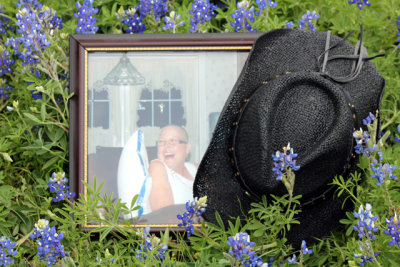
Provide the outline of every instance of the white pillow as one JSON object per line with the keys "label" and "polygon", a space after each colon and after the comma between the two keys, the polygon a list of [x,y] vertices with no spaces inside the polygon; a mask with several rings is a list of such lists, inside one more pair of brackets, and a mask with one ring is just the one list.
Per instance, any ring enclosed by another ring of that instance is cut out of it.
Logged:
{"label": "white pillow", "polygon": [[128,218],[126,219],[149,213],[151,210],[149,202],[149,197],[152,184],[151,178],[148,174],[148,168],[149,164],[144,139],[143,130],[137,130],[129,139],[121,154],[118,167],[118,191],[119,197],[123,203],[126,203],[129,208],[132,200],[135,195],[139,194],[136,205],[141,206],[142,208],[133,212],[125,218]]}

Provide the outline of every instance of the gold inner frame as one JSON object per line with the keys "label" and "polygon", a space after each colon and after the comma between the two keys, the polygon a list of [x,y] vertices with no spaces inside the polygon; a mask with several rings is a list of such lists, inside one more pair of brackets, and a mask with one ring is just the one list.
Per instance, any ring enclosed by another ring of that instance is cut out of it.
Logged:
{"label": "gold inner frame", "polygon": [[[119,48],[115,47],[109,48],[85,48],[84,53],[84,135],[84,179],[85,183],[88,183],[88,137],[88,112],[87,108],[88,98],[88,52],[115,51],[236,51],[245,50],[250,51],[252,48],[252,46],[197,46],[179,47],[176,46],[172,47],[135,47]],[[134,224],[132,225],[119,225],[117,226],[124,227],[132,226],[137,227],[145,227],[149,226],[156,227],[172,227],[176,228],[180,227],[176,224]],[[84,228],[97,228],[101,225],[87,225],[87,219],[86,217]],[[88,187],[84,186],[84,196],[86,202],[87,200],[87,188]],[[197,227],[202,226],[199,224],[193,224]]]}

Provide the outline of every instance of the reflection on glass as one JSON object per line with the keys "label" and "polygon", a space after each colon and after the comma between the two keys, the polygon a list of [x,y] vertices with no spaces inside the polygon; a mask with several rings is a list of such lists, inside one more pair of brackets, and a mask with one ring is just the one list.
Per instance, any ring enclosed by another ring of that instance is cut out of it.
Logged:
{"label": "reflection on glass", "polygon": [[[143,192],[144,206],[152,185],[147,173],[150,162],[158,157],[156,144],[162,128],[168,125],[177,125],[185,129],[191,146],[187,161],[195,164],[199,163],[207,147],[222,108],[245,62],[248,52],[224,51],[181,51],[177,52],[159,51],[135,51],[126,53],[90,52],[88,58],[88,99],[87,103],[88,119],[88,181],[91,185],[95,176],[98,184],[105,182],[102,193],[113,194],[115,199],[120,198],[129,205],[133,195]],[[142,216],[146,216],[146,212],[142,210]],[[131,216],[141,215],[137,212]]]}

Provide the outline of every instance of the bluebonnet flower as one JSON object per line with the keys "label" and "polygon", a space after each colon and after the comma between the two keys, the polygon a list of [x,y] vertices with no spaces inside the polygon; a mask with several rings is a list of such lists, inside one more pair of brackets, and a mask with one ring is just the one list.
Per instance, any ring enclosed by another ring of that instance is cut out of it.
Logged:
{"label": "bluebonnet flower", "polygon": [[13,73],[13,71],[11,68],[11,67],[15,62],[15,60],[11,58],[11,54],[10,51],[5,50],[3,47],[0,47],[0,77],[7,73]]}
{"label": "bluebonnet flower", "polygon": [[180,220],[182,220],[182,223],[179,223],[178,226],[183,227],[184,227],[188,237],[194,234],[194,221],[196,218],[198,223],[199,222],[201,218],[200,217],[205,211],[206,206],[207,196],[204,196],[199,199],[197,197],[192,201],[188,201],[186,204],[186,209],[188,210],[181,215],[178,214],[177,217]]}
{"label": "bluebonnet flower", "polygon": [[293,264],[297,264],[296,260],[297,258],[296,254],[293,254],[292,258],[290,258],[289,257],[288,262]]}
{"label": "bluebonnet flower", "polygon": [[234,237],[229,237],[227,243],[231,249],[228,253],[233,256],[236,261],[240,262],[241,265],[248,266],[258,266],[265,265],[262,259],[256,255],[254,251],[252,251],[252,247],[253,247],[255,243],[250,241],[250,236],[245,232],[243,233],[237,233]]}
{"label": "bluebonnet flower", "polygon": [[368,6],[372,5],[367,1],[369,0],[350,0],[347,2],[351,5],[355,4],[356,3],[359,9],[362,10],[362,9],[364,5]]}
{"label": "bluebonnet flower", "polygon": [[292,21],[288,21],[290,22],[286,22],[286,28],[293,28],[294,24]]}
{"label": "bluebonnet flower", "polygon": [[[359,258],[363,261],[360,262],[360,266],[364,266],[366,262],[369,262],[367,261],[371,262],[373,261],[373,257],[371,256],[367,257],[369,256],[365,256],[361,254],[354,254],[354,257]],[[374,255],[375,257],[379,255],[380,254],[376,252],[375,254],[374,252]]]}
{"label": "bluebonnet flower", "polygon": [[38,10],[42,8],[42,4],[40,3],[36,0],[19,0],[17,4],[16,2],[16,6],[19,7],[29,9],[36,9]]}
{"label": "bluebonnet flower", "polygon": [[385,221],[388,225],[388,229],[383,231],[385,234],[390,236],[391,237],[391,241],[388,242],[389,247],[390,246],[397,245],[397,246],[400,250],[400,224],[399,219],[400,221],[400,216],[397,216],[396,212],[394,215],[395,216],[390,219],[391,220],[385,219]]}
{"label": "bluebonnet flower", "polygon": [[373,172],[371,175],[371,178],[375,178],[379,180],[378,181],[375,185],[379,186],[383,183],[385,178],[395,179],[397,177],[393,173],[397,166],[393,166],[393,167],[388,163],[386,163],[382,165],[382,163],[378,165],[378,161],[375,159],[373,159],[373,161],[371,164],[371,168]]}
{"label": "bluebonnet flower", "polygon": [[315,31],[317,30],[315,24],[316,20],[321,16],[315,12],[317,11],[309,12],[311,11],[307,11],[302,17],[298,23],[299,29],[305,29],[308,25],[308,27],[311,31]]}
{"label": "bluebonnet flower", "polygon": [[152,251],[157,251],[157,253],[153,254],[154,258],[162,262],[165,258],[167,249],[168,249],[168,245],[167,244],[163,244],[159,238],[154,235],[150,235],[150,226],[149,228],[148,226],[143,229],[136,232],[137,235],[141,238],[143,242],[140,246],[140,249],[135,251],[137,252],[136,256],[140,261],[144,261],[148,258],[146,254]]}
{"label": "bluebonnet flower", "polygon": [[368,116],[364,119],[363,120],[363,124],[366,125],[372,124],[375,119],[375,116],[370,112]]}
{"label": "bluebonnet flower", "polygon": [[125,25],[127,26],[126,33],[131,33],[129,34],[138,33],[143,33],[146,29],[145,25],[142,22],[142,17],[138,15],[135,8],[131,8],[126,10],[125,9],[124,15],[120,17],[122,18],[121,22]]}
{"label": "bluebonnet flower", "polygon": [[166,22],[166,26],[163,26],[162,29],[165,30],[172,30],[174,34],[175,32],[177,27],[179,26],[183,26],[185,23],[185,21],[183,20],[179,22],[177,21],[181,19],[181,15],[177,14],[173,11],[171,11],[169,16],[165,16],[164,19],[165,24]]}
{"label": "bluebonnet flower", "polygon": [[76,8],[79,10],[78,13],[73,13],[74,17],[79,19],[77,24],[76,31],[79,34],[94,34],[98,31],[98,27],[96,26],[95,25],[97,21],[95,16],[93,15],[98,13],[98,9],[97,8],[93,8],[93,0],[84,0],[82,5],[80,4],[78,0],[76,4]]}
{"label": "bluebonnet flower", "polygon": [[138,5],[138,10],[140,10],[141,17],[145,17],[146,15],[150,14],[154,15],[154,17],[158,22],[167,12],[168,8],[167,4],[169,0],[140,0],[139,7]]}
{"label": "bluebonnet flower", "polygon": [[254,8],[252,5],[249,9],[249,2],[245,0],[244,0],[237,3],[237,8],[231,16],[236,20],[230,24],[235,28],[235,32],[237,32],[245,29],[250,32],[257,32],[256,28],[252,28],[251,22],[252,24],[255,20],[254,15]]}
{"label": "bluebonnet flower", "polygon": [[41,11],[38,13],[38,17],[42,24],[42,28],[43,27],[50,30],[58,29],[62,29],[62,18],[61,18],[57,16],[57,12],[47,7],[43,7]]}
{"label": "bluebonnet flower", "polygon": [[216,16],[215,10],[217,9],[217,6],[209,2],[209,0],[196,0],[194,1],[196,2],[192,3],[192,8],[193,9],[189,10],[189,14],[193,16],[190,20],[191,28],[189,31],[191,33],[197,32],[197,31],[201,32],[201,27],[198,26],[198,24],[202,25],[206,23],[204,22],[210,21],[212,17]]}
{"label": "bluebonnet flower", "polygon": [[14,52],[22,61],[23,65],[38,63],[38,53],[39,53],[51,45],[47,38],[55,29],[59,29],[62,25],[62,20],[58,18],[56,12],[46,7],[42,8],[42,11],[38,12],[37,8],[42,7],[37,1],[21,1],[16,5],[21,7],[16,15],[17,21],[16,20],[17,32],[20,36],[16,38],[11,38],[7,39],[6,45],[13,48],[15,52]]}
{"label": "bluebonnet flower", "polygon": [[271,0],[257,0],[255,1],[258,6],[259,10],[260,11],[256,12],[255,13],[256,16],[260,16],[263,12],[263,10],[268,8],[268,6],[273,8],[278,6],[278,2],[274,2]]}
{"label": "bluebonnet flower", "polygon": [[303,239],[302,241],[300,253],[300,262],[296,262],[297,257],[296,254],[293,254],[292,258],[289,258],[288,261],[289,263],[303,265],[303,259],[304,255],[311,254],[313,253],[313,251],[312,249],[308,249],[305,241]]}
{"label": "bluebonnet flower", "polygon": [[372,208],[371,204],[367,203],[364,210],[363,205],[360,205],[358,212],[354,212],[354,218],[358,218],[357,225],[358,226],[353,226],[353,230],[359,231],[358,235],[360,239],[361,239],[368,234],[368,237],[372,239],[373,240],[375,240],[375,235],[374,237],[373,232],[377,232],[378,228],[375,227],[374,222],[375,221],[377,220],[378,216],[373,216],[371,212]]}
{"label": "bluebonnet flower", "polygon": [[302,239],[301,251],[302,249],[302,254],[304,255],[308,254],[312,254],[313,252],[313,250],[312,249],[308,249],[305,241],[303,240]]}
{"label": "bluebonnet flower", "polygon": [[31,90],[31,97],[35,100],[43,100],[42,92],[38,92],[37,90]]}
{"label": "bluebonnet flower", "polygon": [[368,132],[369,131],[363,131],[362,127],[360,130],[356,131],[353,133],[353,137],[354,137],[356,142],[355,151],[358,154],[363,154],[368,157],[370,157],[372,153],[377,151],[377,146],[371,138]]}
{"label": "bluebonnet flower", "polygon": [[52,177],[53,178],[49,178],[49,184],[48,184],[50,192],[57,192],[57,196],[51,200],[55,202],[61,201],[65,199],[65,197],[70,198],[75,196],[75,192],[71,192],[67,189],[69,189],[69,186],[67,186],[68,180],[69,179],[65,177],[65,173],[63,172],[56,172],[58,173],[53,172]]}
{"label": "bluebonnet flower", "polygon": [[12,107],[8,106],[6,107],[8,111],[18,110],[19,102],[15,100],[11,103],[13,104]]}
{"label": "bluebonnet flower", "polygon": [[13,87],[9,85],[4,82],[1,82],[4,80],[0,80],[0,84],[4,84],[1,86],[0,87],[0,99],[3,98],[7,99],[7,100],[9,99],[9,95],[8,91],[12,89]]}
{"label": "bluebonnet flower", "polygon": [[297,158],[298,154],[294,153],[293,148],[290,148],[290,144],[289,142],[288,146],[283,148],[283,152],[277,151],[275,155],[272,155],[272,156],[274,163],[274,168],[272,169],[276,175],[277,176],[276,180],[281,181],[284,173],[291,169],[295,171],[299,170],[301,166],[296,166],[296,162],[295,158]]}
{"label": "bluebonnet flower", "polygon": [[396,35],[398,37],[399,37],[397,41],[399,42],[398,48],[400,49],[400,16],[398,16],[396,21],[398,32]]}
{"label": "bluebonnet flower", "polygon": [[17,255],[18,251],[14,250],[15,245],[16,247],[16,243],[11,241],[10,239],[5,237],[6,236],[1,236],[0,239],[0,266],[6,266],[14,263],[14,261],[12,258],[12,257]]}
{"label": "bluebonnet flower", "polygon": [[50,228],[49,225],[49,221],[44,219],[40,219],[35,225],[33,231],[35,232],[29,236],[32,239],[36,239],[37,249],[38,250],[37,254],[40,260],[44,260],[47,266],[51,266],[57,262],[57,258],[60,257],[62,258],[66,256],[63,245],[62,246],[61,241],[65,235],[63,233],[57,234],[56,230],[54,226]]}

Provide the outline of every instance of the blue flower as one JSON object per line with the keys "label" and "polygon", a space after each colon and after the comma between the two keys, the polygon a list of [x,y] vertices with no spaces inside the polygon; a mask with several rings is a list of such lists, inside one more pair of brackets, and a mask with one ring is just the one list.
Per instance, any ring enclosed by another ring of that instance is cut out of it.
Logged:
{"label": "blue flower", "polygon": [[74,17],[79,19],[77,24],[76,31],[79,34],[94,34],[98,31],[98,27],[96,26],[95,25],[97,21],[95,16],[93,15],[98,13],[98,9],[97,8],[93,8],[93,0],[84,0],[82,5],[80,4],[78,0],[76,4],[76,8],[79,10],[78,13],[73,13]]}
{"label": "blue flower", "polygon": [[49,221],[44,219],[40,219],[35,225],[34,230],[33,228],[34,233],[30,235],[30,239],[36,239],[37,249],[38,250],[37,254],[40,260],[44,260],[47,266],[51,266],[57,262],[58,257],[62,258],[66,256],[63,245],[62,246],[61,241],[65,235],[62,233],[58,234],[54,226],[50,228],[49,225]]}
{"label": "blue flower", "polygon": [[307,11],[302,17],[298,23],[299,29],[304,29],[308,26],[311,31],[315,31],[317,30],[315,24],[316,20],[321,16],[315,12],[317,11],[309,12],[311,11]]}
{"label": "blue flower", "polygon": [[363,124],[366,125],[372,124],[375,119],[375,116],[370,112],[368,116],[364,119],[363,120]]}
{"label": "blue flower", "polygon": [[367,1],[369,0],[350,0],[347,2],[351,5],[356,3],[359,9],[362,10],[362,9],[364,5],[368,6],[372,5]]}
{"label": "blue flower", "polygon": [[277,7],[278,3],[279,2],[273,2],[272,0],[268,0],[268,3],[267,0],[257,0],[255,1],[258,6],[259,10],[260,11],[256,12],[255,13],[256,16],[260,16],[263,12],[263,10],[268,8],[268,6],[273,7],[271,8]]}
{"label": "blue flower", "polygon": [[52,33],[51,31],[62,27],[62,20],[58,18],[56,12],[46,7],[42,8],[42,11],[38,12],[37,8],[42,7],[35,1],[20,1],[17,5],[20,9],[16,16],[17,20],[15,24],[17,25],[17,32],[21,36],[14,38],[8,38],[5,44],[15,50],[14,54],[18,55],[19,58],[23,60],[22,64],[24,66],[28,64],[34,64],[38,62],[38,52],[43,50],[50,46],[50,43],[47,39],[47,35]]}
{"label": "blue flower", "polygon": [[277,151],[274,156],[273,154],[272,157],[274,162],[274,166],[273,171],[276,175],[277,176],[276,180],[281,182],[282,178],[282,175],[287,172],[288,172],[289,169],[293,169],[295,171],[299,170],[301,166],[297,166],[295,158],[297,158],[298,154],[294,153],[293,148],[290,148],[290,144],[289,142],[288,146],[283,148],[283,152]]}
{"label": "blue flower", "polygon": [[373,152],[377,151],[377,147],[375,143],[372,141],[370,136],[368,132],[363,130],[361,127],[360,130],[356,131],[353,133],[353,137],[354,137],[356,142],[355,151],[358,154],[363,154],[368,157],[370,157]]}
{"label": "blue flower", "polygon": [[[0,99],[3,98],[7,99],[7,100],[9,99],[9,95],[8,91],[12,89],[13,87],[9,85],[4,83],[5,84],[1,85],[2,83],[0,79]],[[5,82],[4,79],[3,81]]]}
{"label": "blue flower", "polygon": [[237,3],[237,8],[231,16],[236,20],[230,24],[233,26],[236,33],[237,32],[245,29],[250,32],[257,32],[256,28],[252,28],[252,25],[249,23],[254,23],[255,20],[254,15],[254,8],[252,5],[249,9],[249,2],[245,0],[242,1]]}
{"label": "blue flower", "polygon": [[[241,233],[237,233],[234,237],[229,237],[227,243],[230,248],[229,254],[233,256],[241,265],[248,266],[260,266],[264,264],[263,260],[252,251],[252,247],[253,247],[255,243],[250,241],[250,236],[245,232]],[[268,265],[270,264],[265,264]]]}
{"label": "blue flower", "polygon": [[67,186],[68,180],[69,179],[65,177],[65,173],[63,172],[56,172],[58,173],[53,172],[52,177],[53,178],[49,178],[49,183],[48,185],[50,192],[57,192],[57,193],[56,197],[51,200],[55,202],[61,201],[65,199],[65,197],[70,198],[75,196],[75,192],[71,192],[67,189],[69,189],[69,186]]}
{"label": "blue flower", "polygon": [[302,254],[304,255],[308,254],[312,254],[313,252],[313,250],[312,249],[308,249],[306,245],[306,243],[303,239],[302,241],[301,250],[302,250]]}
{"label": "blue flower", "polygon": [[136,234],[137,235],[142,239],[142,244],[140,245],[140,249],[136,250],[137,253],[136,256],[140,261],[146,261],[147,257],[147,255],[146,254],[152,251],[157,251],[157,253],[153,253],[153,257],[158,260],[161,261],[165,260],[166,252],[168,249],[168,245],[161,243],[160,239],[156,236],[154,235],[150,235],[150,230],[152,229],[148,226],[143,229],[137,231]]}
{"label": "blue flower", "polygon": [[2,47],[0,47],[0,77],[6,74],[7,73],[11,74],[13,73],[13,69],[12,71],[11,67],[15,62],[15,60],[11,58],[11,54],[9,51],[5,50],[4,51]]}
{"label": "blue flower", "polygon": [[173,11],[171,11],[169,16],[165,16],[164,19],[165,24],[166,22],[166,26],[163,26],[162,29],[165,30],[172,30],[174,34],[175,32],[177,27],[179,26],[183,26],[185,23],[185,21],[183,20],[179,22],[178,21],[181,17],[181,15],[177,14]]}
{"label": "blue flower", "polygon": [[297,258],[296,254],[293,254],[292,258],[290,259],[289,257],[288,262],[293,264],[297,264],[296,259]]}
{"label": "blue flower", "polygon": [[393,216],[390,220],[386,219],[385,220],[385,221],[388,225],[388,229],[383,231],[385,234],[390,236],[391,237],[391,241],[388,242],[389,247],[390,246],[397,245],[397,246],[400,250],[400,221],[399,223],[400,215],[399,218],[395,212],[394,218]]}
{"label": "blue flower", "polygon": [[165,15],[167,12],[168,8],[167,4],[169,0],[140,0],[140,4],[139,4],[138,8],[140,11],[141,17],[143,18],[148,14],[152,14],[157,21],[160,21],[161,17]]}
{"label": "blue flower", "polygon": [[177,225],[180,227],[184,227],[188,237],[194,234],[194,219],[196,219],[196,217],[198,222],[199,222],[201,218],[200,217],[205,211],[206,206],[207,196],[204,196],[199,199],[197,197],[192,201],[188,201],[186,204],[186,209],[188,210],[181,215],[178,214],[177,217],[180,221],[181,219],[183,221]]}
{"label": "blue flower", "polygon": [[191,16],[192,14],[192,18],[190,18],[190,23],[192,27],[189,30],[190,33],[199,32],[201,32],[201,27],[198,27],[198,24],[202,25],[206,23],[204,22],[210,21],[212,17],[216,16],[215,10],[217,9],[217,6],[209,2],[209,0],[195,0],[195,1],[192,5],[192,9],[188,11]]}
{"label": "blue flower", "polygon": [[138,11],[134,8],[129,9],[125,10],[122,21],[121,22],[125,25],[127,26],[126,33],[131,33],[129,34],[138,33],[143,33],[146,29],[145,25],[142,22],[142,17],[137,14],[136,11]]}
{"label": "blue flower", "polygon": [[364,210],[363,205],[360,205],[358,213],[354,212],[354,218],[358,218],[357,225],[353,226],[353,230],[358,231],[358,235],[360,239],[361,239],[368,234],[369,238],[370,238],[375,241],[375,235],[374,237],[373,232],[377,232],[378,228],[375,227],[374,222],[375,221],[377,220],[378,216],[373,216],[371,212],[372,208],[371,204],[367,203]]}
{"label": "blue flower", "polygon": [[290,22],[286,22],[286,28],[293,28],[294,24],[292,21],[288,21]]}
{"label": "blue flower", "polygon": [[14,263],[14,259],[13,261],[12,257],[16,256],[18,252],[15,250],[14,249],[15,245],[16,247],[16,243],[11,241],[10,239],[5,237],[6,236],[2,236],[1,238],[0,236],[0,266],[6,266]]}
{"label": "blue flower", "polygon": [[379,180],[378,181],[375,185],[380,186],[383,182],[385,178],[395,179],[396,177],[397,176],[393,174],[393,172],[397,167],[398,166],[394,166],[392,167],[389,163],[381,164],[378,165],[378,161],[375,159],[373,159],[373,161],[371,164],[371,168],[373,172],[371,175],[371,178],[375,178]]}
{"label": "blue flower", "polygon": [[37,9],[38,10],[42,8],[42,4],[40,3],[36,0],[19,0],[16,4],[17,7],[24,7],[28,9],[29,8]]}
{"label": "blue flower", "polygon": [[[364,266],[367,261],[372,262],[373,260],[372,256],[367,257],[363,255],[359,254],[354,254],[355,259],[356,258],[360,258],[362,261],[361,263],[360,261],[360,266]],[[375,257],[379,255],[379,253],[374,253],[374,255]]]}

